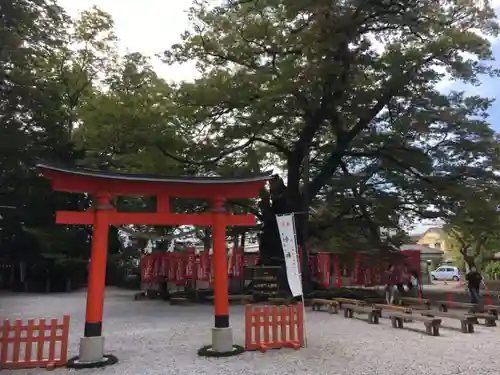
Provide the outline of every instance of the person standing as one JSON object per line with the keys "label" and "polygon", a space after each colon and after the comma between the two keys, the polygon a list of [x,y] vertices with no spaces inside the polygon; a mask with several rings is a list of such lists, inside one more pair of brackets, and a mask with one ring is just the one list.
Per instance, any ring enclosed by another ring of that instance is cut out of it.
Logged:
{"label": "person standing", "polygon": [[466,280],[471,299],[471,304],[480,304],[480,288],[483,278],[477,270],[475,266],[472,266],[466,276]]}
{"label": "person standing", "polygon": [[391,305],[393,304],[394,300],[395,278],[395,267],[391,264],[390,264],[387,269],[385,273],[386,283],[385,292],[386,300],[386,304]]}

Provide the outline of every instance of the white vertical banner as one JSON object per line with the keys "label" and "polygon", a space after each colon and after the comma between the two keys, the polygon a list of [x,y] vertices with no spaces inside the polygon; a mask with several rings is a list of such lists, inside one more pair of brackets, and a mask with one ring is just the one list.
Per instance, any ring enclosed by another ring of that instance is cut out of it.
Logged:
{"label": "white vertical banner", "polygon": [[303,295],[301,277],[300,266],[299,268],[298,252],[295,229],[294,218],[294,214],[287,214],[285,215],[276,215],[277,222],[282,244],[286,266],[286,270],[288,282],[291,292],[294,297]]}

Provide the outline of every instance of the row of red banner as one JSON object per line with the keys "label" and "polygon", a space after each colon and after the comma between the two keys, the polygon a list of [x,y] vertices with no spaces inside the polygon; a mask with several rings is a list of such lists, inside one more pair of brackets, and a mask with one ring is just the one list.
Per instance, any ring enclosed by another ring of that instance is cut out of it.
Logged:
{"label": "row of red banner", "polygon": [[[372,257],[364,259],[360,254],[355,253],[350,274],[350,285],[356,285],[373,286],[386,284],[388,262],[379,262],[375,264]],[[342,277],[344,268],[341,263],[338,256],[327,253],[318,253],[310,256],[309,261],[311,276],[317,280],[323,287],[328,288],[332,287],[331,272],[333,272],[333,286],[337,288],[342,286]],[[419,251],[409,250],[401,252],[405,257],[392,264],[395,268],[391,275],[395,284],[404,283],[408,282],[411,273],[414,273],[420,280],[421,276],[421,257]]]}
{"label": "row of red banner", "polygon": [[[146,282],[153,282],[163,280],[179,284],[184,283],[189,280],[212,281],[212,258],[208,251],[201,251],[197,257],[194,248],[189,248],[184,252],[153,253],[142,258],[141,263],[141,281]],[[342,275],[346,273],[339,257],[330,253],[316,253],[309,256],[310,275],[326,288],[333,286],[337,288],[342,286]],[[354,254],[350,278],[350,285],[362,285],[369,286],[386,284],[386,272],[388,265],[386,261],[374,265],[373,258],[364,259],[360,254]],[[420,257],[420,252],[408,250],[401,252],[406,256],[405,260],[395,264],[396,269],[392,274],[395,283],[402,283],[410,272],[416,272],[419,278],[421,274]],[[238,279],[244,279],[243,268],[249,265],[256,265],[259,260],[259,256],[245,256],[241,248],[234,248],[228,262],[228,276]],[[299,265],[301,252],[299,248]]]}
{"label": "row of red banner", "polygon": [[[159,252],[144,256],[141,260],[140,268],[142,282],[153,282],[162,280],[166,280],[174,283],[181,284],[188,280],[212,281],[212,258],[208,251],[201,251],[197,257],[194,248],[189,248],[182,252]],[[243,278],[243,269],[251,261],[253,265],[257,264],[259,260],[258,256],[251,257],[243,255],[243,250],[240,248],[234,248],[231,256],[228,261],[228,273],[230,277],[241,279]]]}

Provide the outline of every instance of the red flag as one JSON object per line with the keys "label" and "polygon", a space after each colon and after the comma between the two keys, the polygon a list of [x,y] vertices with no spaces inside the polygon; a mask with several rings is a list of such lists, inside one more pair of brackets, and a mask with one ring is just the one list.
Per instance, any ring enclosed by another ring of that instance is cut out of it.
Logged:
{"label": "red flag", "polygon": [[368,267],[364,269],[364,285],[367,286],[371,286],[373,285],[372,274],[372,269],[369,267]]}
{"label": "red flag", "polygon": [[330,254],[328,253],[319,253],[317,256],[318,272],[319,280],[321,284],[325,287],[329,287],[330,285]]}
{"label": "red flag", "polygon": [[152,265],[152,270],[153,278],[157,278],[159,276],[161,267],[161,261],[162,253],[161,253],[156,252],[152,253],[150,257],[151,257]]}
{"label": "red flag", "polygon": [[152,257],[149,255],[145,255],[141,260],[140,269],[141,267],[141,278],[142,282],[146,282],[147,283],[151,281],[152,275]]}
{"label": "red flag", "polygon": [[166,254],[168,255],[168,281],[171,282],[176,282],[176,257],[175,253],[170,252]]}
{"label": "red flag", "polygon": [[194,273],[195,259],[196,257],[195,252],[195,248],[191,247],[186,249],[185,259],[186,261],[185,278],[188,279],[193,279],[194,277]]}
{"label": "red flag", "polygon": [[241,248],[235,248],[233,249],[232,264],[232,273],[233,277],[238,278],[242,278],[243,276],[243,249]]}
{"label": "red flag", "polygon": [[361,282],[360,278],[361,264],[361,257],[359,253],[354,254],[354,260],[353,269],[351,275],[351,281],[353,285],[359,285]]}
{"label": "red flag", "polygon": [[181,284],[185,281],[185,267],[184,263],[183,254],[179,252],[180,253],[176,253],[176,283]]}
{"label": "red flag", "polygon": [[309,261],[309,270],[312,277],[316,277],[318,273],[318,254],[311,254]]}
{"label": "red flag", "polygon": [[253,265],[257,265],[258,264],[260,259],[259,255],[258,255],[254,257],[253,260]]}
{"label": "red flag", "polygon": [[202,251],[199,257],[198,280],[205,281],[209,281],[210,279],[210,262],[209,251]]}
{"label": "red flag", "polygon": [[339,288],[342,287],[342,279],[340,263],[339,258],[338,256],[334,256],[333,259],[333,265],[335,282],[334,284],[335,288]]}
{"label": "red flag", "polygon": [[168,277],[168,265],[169,259],[168,254],[170,253],[162,253],[161,264],[161,269],[160,274],[162,278]]}

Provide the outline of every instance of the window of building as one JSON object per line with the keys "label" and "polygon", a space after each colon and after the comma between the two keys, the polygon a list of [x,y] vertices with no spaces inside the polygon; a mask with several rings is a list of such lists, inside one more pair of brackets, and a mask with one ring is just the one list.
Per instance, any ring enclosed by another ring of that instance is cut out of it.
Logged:
{"label": "window of building", "polygon": [[434,244],[435,249],[436,248],[437,249],[441,249],[441,243],[437,242]]}

